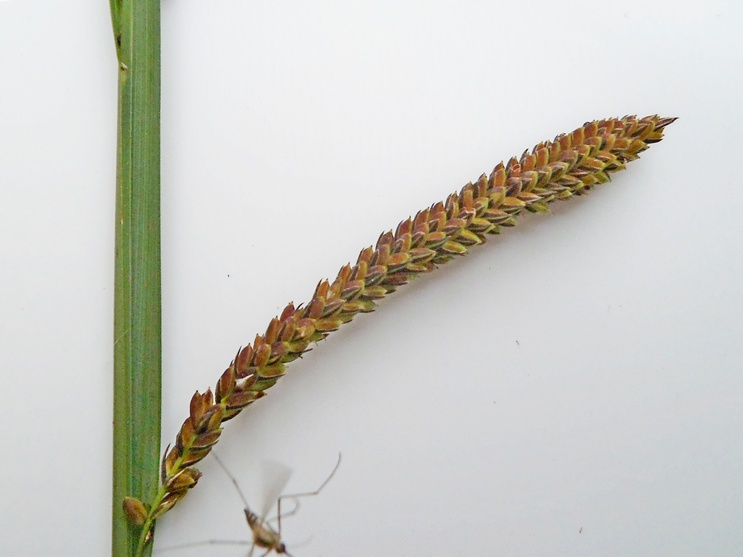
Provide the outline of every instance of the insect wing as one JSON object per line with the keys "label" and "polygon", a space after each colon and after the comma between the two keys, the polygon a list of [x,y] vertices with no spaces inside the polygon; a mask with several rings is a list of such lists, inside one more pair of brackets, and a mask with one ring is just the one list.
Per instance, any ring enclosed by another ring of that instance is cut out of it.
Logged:
{"label": "insect wing", "polygon": [[292,473],[292,469],[281,463],[273,461],[265,461],[262,466],[262,478],[261,487],[262,505],[260,509],[262,519],[265,519],[283,492],[287,484]]}

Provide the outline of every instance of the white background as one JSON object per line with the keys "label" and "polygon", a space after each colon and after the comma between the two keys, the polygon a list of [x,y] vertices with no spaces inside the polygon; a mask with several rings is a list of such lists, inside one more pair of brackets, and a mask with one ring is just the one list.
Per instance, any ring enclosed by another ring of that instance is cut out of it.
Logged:
{"label": "white background", "polygon": [[[172,442],[194,391],[213,386],[239,346],[248,343],[288,301],[306,302],[319,279],[331,276],[382,232],[514,154],[592,119],[628,114],[679,116],[663,141],[590,196],[554,206],[553,215],[532,216],[467,257],[418,280],[296,362],[269,395],[228,425],[217,450],[254,500],[262,461],[275,458],[295,469],[288,491],[313,490],[330,471],[340,450],[344,463],[325,491],[284,522],[284,537],[294,557],[466,555],[509,556],[738,556],[743,554],[743,293],[741,152],[743,145],[741,2],[730,1],[324,2],[233,0],[166,0],[163,5],[162,159],[164,335],[163,444]],[[11,0],[0,3],[0,380],[3,446],[0,464],[2,555],[106,555],[110,542],[111,400],[116,65],[107,2]],[[160,521],[156,550],[179,542],[249,537],[238,496],[211,458],[197,489]],[[166,554],[244,556],[246,547],[200,547]]]}

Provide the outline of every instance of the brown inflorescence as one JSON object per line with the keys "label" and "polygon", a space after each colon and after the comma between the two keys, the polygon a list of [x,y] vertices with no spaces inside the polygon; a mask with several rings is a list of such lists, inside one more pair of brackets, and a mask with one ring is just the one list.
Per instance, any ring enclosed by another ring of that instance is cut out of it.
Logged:
{"label": "brown inflorescence", "polygon": [[430,271],[458,256],[466,254],[470,247],[484,242],[487,234],[498,234],[502,227],[514,226],[521,211],[546,212],[550,202],[583,194],[597,184],[608,182],[610,174],[621,170],[651,144],[662,140],[664,130],[675,118],[627,116],[623,118],[590,122],[569,134],[557,136],[554,141],[541,143],[520,157],[498,164],[489,176],[483,175],[474,183],[468,183],[458,192],[401,222],[395,231],[382,233],[376,244],[361,251],[355,264],[343,266],[332,283],[325,279],[319,283],[310,301],[304,306],[287,305],[281,314],[270,322],[264,334],[256,336],[252,344],[240,349],[232,362],[220,378],[214,392],[195,393],[191,401],[190,411],[172,447],[167,450],[162,463],[162,496],[153,505],[149,518],[154,519],[173,507],[198,480],[200,473],[191,467],[208,454],[222,432],[221,425],[260,397],[284,375],[287,365],[308,350],[311,344],[320,341],[359,314],[373,312],[377,302],[419,274]]}

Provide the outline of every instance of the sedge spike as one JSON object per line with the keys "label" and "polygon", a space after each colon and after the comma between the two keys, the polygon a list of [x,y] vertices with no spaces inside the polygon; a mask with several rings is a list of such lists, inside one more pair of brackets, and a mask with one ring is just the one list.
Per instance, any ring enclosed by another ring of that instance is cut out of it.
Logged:
{"label": "sedge spike", "polygon": [[488,234],[498,234],[502,227],[514,226],[521,212],[546,212],[550,202],[586,193],[596,185],[608,182],[612,173],[622,170],[643,151],[663,138],[663,130],[676,119],[656,116],[642,118],[631,116],[590,122],[570,133],[557,136],[554,141],[541,143],[520,157],[498,164],[489,176],[483,175],[474,183],[468,183],[458,192],[401,222],[395,230],[381,234],[375,246],[363,249],[354,265],[343,265],[334,281],[321,280],[308,304],[296,307],[290,303],[250,345],[239,349],[234,359],[219,379],[214,392],[195,393],[190,404],[190,412],[179,432],[172,448],[166,449],[161,468],[161,489],[144,525],[143,538],[148,537],[155,519],[169,510],[197,483],[200,474],[193,466],[208,454],[221,435],[223,424],[259,398],[284,375],[287,365],[308,350],[310,345],[323,339],[359,314],[373,312],[380,300],[421,273],[432,271],[440,265],[466,253],[470,247],[483,243]]}

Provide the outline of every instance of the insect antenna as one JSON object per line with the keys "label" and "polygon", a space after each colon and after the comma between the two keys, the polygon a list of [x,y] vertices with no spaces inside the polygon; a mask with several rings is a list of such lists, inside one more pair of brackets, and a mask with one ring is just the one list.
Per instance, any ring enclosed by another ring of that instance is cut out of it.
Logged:
{"label": "insect antenna", "polygon": [[216,452],[212,451],[213,456],[219,465],[223,470],[229,478],[236,489],[243,503],[245,508],[249,508],[249,505],[245,496],[241,489],[239,484],[236,479],[231,473],[226,466],[218,456]]}

